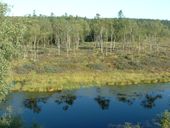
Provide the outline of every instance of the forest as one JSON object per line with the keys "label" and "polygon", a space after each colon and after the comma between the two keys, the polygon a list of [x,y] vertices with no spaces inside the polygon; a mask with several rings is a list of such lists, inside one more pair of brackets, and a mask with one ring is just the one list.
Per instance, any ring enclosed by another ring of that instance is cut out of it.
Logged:
{"label": "forest", "polygon": [[12,26],[14,30],[13,33],[7,33],[11,35],[10,36],[11,42],[17,42],[20,47],[23,51],[23,57],[26,57],[30,51],[32,54],[31,58],[36,61],[38,53],[43,48],[47,48],[52,47],[56,49],[57,55],[61,55],[62,52],[66,52],[67,56],[71,53],[70,56],[72,53],[76,54],[79,49],[93,49],[93,53],[95,50],[99,51],[102,55],[107,56],[108,53],[113,53],[119,50],[123,52],[131,51],[132,48],[135,53],[150,52],[160,52],[164,50],[166,51],[169,48],[167,43],[169,40],[169,33],[170,25],[169,21],[154,20],[140,19],[126,19],[123,15],[123,11],[118,12],[118,18],[112,18],[108,19],[100,18],[100,14],[96,14],[95,19],[88,19],[86,18],[69,16],[66,14],[60,17],[56,17],[51,14],[51,16],[45,16],[41,15],[37,17],[35,13],[26,17],[6,17],[8,22],[12,22]]}

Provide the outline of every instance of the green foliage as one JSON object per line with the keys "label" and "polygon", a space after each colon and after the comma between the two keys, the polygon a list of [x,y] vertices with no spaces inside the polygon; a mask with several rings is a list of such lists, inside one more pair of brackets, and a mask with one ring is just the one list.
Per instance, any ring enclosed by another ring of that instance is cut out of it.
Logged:
{"label": "green foliage", "polygon": [[5,109],[7,109],[5,113],[1,116],[0,117],[0,128],[41,128],[40,125],[36,124],[38,123],[34,123],[30,126],[32,127],[25,126],[21,117],[13,115],[12,114],[12,110],[13,112],[12,107],[9,106]]}
{"label": "green foliage", "polygon": [[22,123],[20,118],[18,117],[12,117],[12,113],[11,115],[12,111],[12,107],[10,106],[9,105],[6,109],[6,111],[0,118],[1,118],[0,121],[0,127],[3,128],[22,128]]}
{"label": "green foliage", "polygon": [[20,42],[22,37],[23,31],[24,26],[23,25],[21,29],[21,24],[18,23],[14,20],[7,17],[5,17],[5,15],[8,11],[8,7],[6,4],[0,3],[0,89],[1,89],[0,93],[1,93],[0,97],[2,100],[2,97],[8,93],[9,87],[5,82],[5,78],[7,77],[9,66],[10,68],[10,61],[16,57],[19,52],[19,42]]}
{"label": "green foliage", "polygon": [[0,66],[0,81],[2,84],[4,77],[5,79],[5,76],[7,72],[8,63],[6,59],[5,59],[3,54],[1,50],[0,53],[0,63],[1,61]]}
{"label": "green foliage", "polygon": [[170,112],[169,111],[165,111],[161,116],[161,118],[160,122],[161,128],[169,128],[170,126]]}
{"label": "green foliage", "polygon": [[8,5],[0,2],[0,17],[3,17],[7,12],[9,8],[8,9]]}

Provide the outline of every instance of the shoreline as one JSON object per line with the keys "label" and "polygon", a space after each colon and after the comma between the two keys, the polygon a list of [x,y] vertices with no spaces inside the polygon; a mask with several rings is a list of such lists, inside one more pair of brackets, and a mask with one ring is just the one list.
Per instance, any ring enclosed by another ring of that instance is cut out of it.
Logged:
{"label": "shoreline", "polygon": [[34,72],[32,72],[28,74],[13,74],[13,75],[12,79],[7,80],[9,81],[13,81],[14,83],[14,87],[10,89],[13,91],[34,92],[53,92],[65,90],[75,89],[83,87],[100,86],[126,86],[130,85],[147,84],[166,83],[170,82],[170,73],[168,72],[155,73],[140,71],[136,71],[131,72],[125,71],[120,71],[100,72],[91,72],[87,71],[89,72],[76,72],[52,73],[38,74]]}

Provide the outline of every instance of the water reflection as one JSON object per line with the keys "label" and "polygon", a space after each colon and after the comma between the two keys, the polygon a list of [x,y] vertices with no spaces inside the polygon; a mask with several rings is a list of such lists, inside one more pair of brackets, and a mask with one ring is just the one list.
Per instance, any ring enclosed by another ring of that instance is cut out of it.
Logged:
{"label": "water reflection", "polygon": [[162,95],[161,94],[157,94],[149,93],[149,92],[145,94],[146,93],[142,94],[135,92],[131,94],[128,94],[128,91],[126,95],[126,93],[117,93],[116,98],[119,102],[127,103],[129,105],[133,105],[135,101],[138,101],[142,107],[149,109],[153,109],[151,108],[156,107],[156,102],[158,99],[162,99]]}
{"label": "water reflection", "polygon": [[65,92],[65,94],[59,95],[55,101],[58,105],[62,105],[61,104],[63,105],[63,110],[66,111],[68,110],[70,106],[72,106],[77,97],[76,96],[74,93],[69,92]]}
{"label": "water reflection", "polygon": [[162,98],[162,95],[158,94],[154,96],[150,94],[146,94],[145,98],[144,99],[141,103],[141,105],[145,108],[151,109],[156,106],[155,102],[157,102],[155,101]]}
{"label": "water reflection", "polygon": [[[125,103],[129,105],[133,105],[135,101],[140,101],[140,105],[145,108],[150,109],[151,109],[156,106],[156,103],[155,103],[157,100],[162,98],[162,95],[158,94],[157,95],[151,94],[145,94],[143,95],[139,93],[135,92],[129,94],[124,92],[125,93],[119,92],[121,93],[114,92],[110,90],[109,91],[107,98],[102,90],[102,89],[96,88],[97,95],[94,99],[94,101],[98,103],[98,104],[102,110],[106,110],[110,108],[109,107],[111,101],[110,97],[114,98],[114,97],[120,102]],[[54,102],[58,104],[59,105],[61,105],[63,110],[66,111],[72,106],[77,98],[75,91],[65,91],[58,93],[55,97]],[[24,102],[23,101],[25,107],[30,109],[35,113],[39,113],[43,110],[41,110],[41,106],[38,104],[41,103],[46,104],[49,98],[53,96],[51,94],[50,96],[44,97],[40,98],[42,97],[35,98],[37,97],[25,99]]]}
{"label": "water reflection", "polygon": [[44,98],[35,98],[25,99],[23,103],[25,107],[30,109],[35,113],[40,113],[41,112],[41,108],[39,104],[40,103],[45,103],[43,104],[47,103],[47,101],[49,97],[44,97],[46,98],[42,97]]}
{"label": "water reflection", "polygon": [[109,107],[110,100],[102,96],[98,95],[94,100],[98,103],[102,110],[106,110],[110,108]]}
{"label": "water reflection", "polygon": [[[143,86],[139,87],[134,86],[132,87],[115,87],[93,88],[83,89],[68,91],[63,91],[58,93],[42,94],[18,93],[14,93],[9,96],[9,99],[0,106],[0,113],[8,104],[14,106],[15,112],[19,111],[19,115],[21,115],[22,119],[26,125],[30,126],[30,124],[34,121],[41,125],[45,128],[56,127],[79,127],[83,128],[90,127],[97,127],[102,128],[108,126],[108,124],[115,124],[116,128],[120,124],[124,124],[126,121],[135,124],[141,123],[141,126],[147,127],[152,127],[153,124],[149,124],[157,114],[159,114],[165,110],[169,108],[169,102],[170,86],[161,86],[161,89],[156,87],[147,86]],[[30,127],[39,127],[39,125],[35,124]],[[23,109],[20,112],[19,109]],[[18,124],[18,128],[20,127]]]}
{"label": "water reflection", "polygon": [[135,98],[133,98],[130,96],[126,94],[118,93],[117,96],[118,101],[125,103],[129,104],[127,105],[132,105],[134,100],[135,100],[136,96]]}

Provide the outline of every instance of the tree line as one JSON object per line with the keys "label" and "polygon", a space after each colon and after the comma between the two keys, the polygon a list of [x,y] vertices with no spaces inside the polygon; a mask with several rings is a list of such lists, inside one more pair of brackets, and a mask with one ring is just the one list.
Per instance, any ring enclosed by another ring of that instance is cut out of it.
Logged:
{"label": "tree line", "polygon": [[[32,54],[34,60],[36,60],[39,47],[44,47],[55,46],[57,55],[61,55],[61,52],[65,51],[68,57],[70,52],[76,53],[84,42],[88,42],[93,49],[98,49],[102,53],[107,55],[108,52],[112,53],[115,49],[120,48],[118,49],[124,50],[128,48],[130,50],[134,48],[139,52],[147,48],[152,51],[154,47],[159,52],[159,43],[169,38],[170,32],[170,21],[157,20],[141,19],[130,19],[123,17],[123,12],[119,12],[118,18],[100,18],[100,15],[98,14],[92,19],[70,16],[66,15],[58,17],[56,17],[53,15],[49,16],[45,16],[41,15],[36,17],[36,14],[30,15],[26,17],[7,17],[14,23],[19,24],[18,29],[24,28],[23,38],[18,39],[20,43],[24,50],[24,57],[26,57],[28,52],[31,50],[33,51]],[[15,38],[19,36],[15,35]]]}

